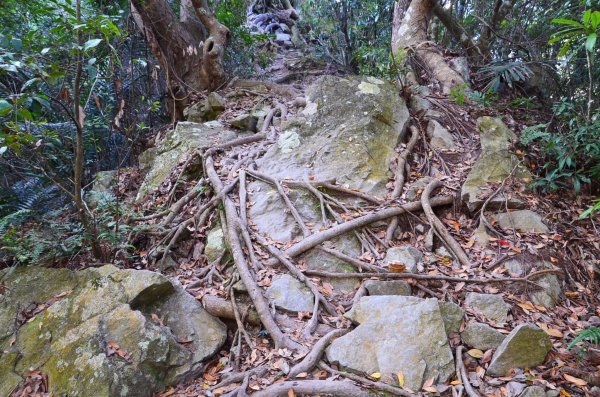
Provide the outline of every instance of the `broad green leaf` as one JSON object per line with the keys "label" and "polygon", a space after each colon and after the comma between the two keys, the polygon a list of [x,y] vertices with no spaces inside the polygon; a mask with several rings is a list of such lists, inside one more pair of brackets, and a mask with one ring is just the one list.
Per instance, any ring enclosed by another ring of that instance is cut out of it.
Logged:
{"label": "broad green leaf", "polygon": [[0,116],[4,116],[9,113],[12,109],[12,105],[7,101],[3,99],[0,99]]}
{"label": "broad green leaf", "polygon": [[593,29],[595,30],[599,28],[600,26],[600,11],[595,11],[592,13],[591,20],[591,24]]}
{"label": "broad green leaf", "polygon": [[97,46],[101,43],[102,40],[100,39],[91,39],[93,40],[88,40],[84,45],[84,50],[86,51],[93,48]]}
{"label": "broad green leaf", "polygon": [[589,35],[588,35],[585,46],[586,46],[586,50],[591,53],[592,51],[593,53],[596,42],[597,38],[597,33],[593,33]]}
{"label": "broad green leaf", "polygon": [[553,23],[566,25],[570,25],[580,27],[584,27],[581,23],[573,20],[557,18],[558,19],[552,19],[551,22]]}
{"label": "broad green leaf", "polygon": [[585,26],[588,26],[590,24],[591,16],[591,10],[586,10],[583,15],[583,22]]}

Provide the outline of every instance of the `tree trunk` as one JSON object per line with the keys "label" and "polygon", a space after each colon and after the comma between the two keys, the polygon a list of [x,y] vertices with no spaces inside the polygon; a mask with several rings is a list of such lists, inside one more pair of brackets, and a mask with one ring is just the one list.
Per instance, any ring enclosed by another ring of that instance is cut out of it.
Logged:
{"label": "tree trunk", "polygon": [[168,92],[168,107],[174,121],[183,119],[183,110],[187,105],[190,94],[218,88],[226,79],[223,62],[224,51],[229,41],[230,33],[226,27],[218,22],[209,7],[206,0],[182,0],[180,9],[181,19],[177,18],[166,0],[131,0],[132,15],[162,67],[165,74]]}
{"label": "tree trunk", "polygon": [[[401,11],[402,7],[395,7],[395,11],[392,34],[392,51],[395,57],[405,49],[407,55],[416,57],[417,62],[413,62],[413,65],[418,64],[428,73],[430,77],[439,82],[443,92],[449,95],[451,88],[465,84],[465,80],[455,71],[450,67],[438,49],[435,43],[428,40],[427,33],[428,24],[435,4],[433,0],[412,0],[402,18],[395,14]],[[419,71],[415,69],[415,73],[418,75]]]}

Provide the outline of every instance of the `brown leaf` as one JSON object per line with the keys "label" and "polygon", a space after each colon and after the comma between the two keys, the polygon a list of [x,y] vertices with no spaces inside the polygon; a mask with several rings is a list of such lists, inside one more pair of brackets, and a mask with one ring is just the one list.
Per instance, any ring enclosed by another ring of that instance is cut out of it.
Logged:
{"label": "brown leaf", "polygon": [[585,386],[589,383],[588,382],[584,380],[567,374],[563,374],[563,376],[566,380],[575,385],[581,387]]}
{"label": "brown leaf", "polygon": [[390,272],[395,273],[402,273],[406,271],[406,265],[399,262],[391,262],[393,263],[389,263],[389,267],[388,268]]}

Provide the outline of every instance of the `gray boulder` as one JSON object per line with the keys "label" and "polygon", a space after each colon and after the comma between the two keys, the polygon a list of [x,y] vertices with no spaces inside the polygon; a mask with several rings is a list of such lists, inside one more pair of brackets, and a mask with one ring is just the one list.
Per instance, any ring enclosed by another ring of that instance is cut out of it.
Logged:
{"label": "gray boulder", "polygon": [[258,119],[256,116],[249,114],[242,114],[229,121],[229,125],[235,128],[246,131],[257,132]]}
{"label": "gray boulder", "polygon": [[447,339],[446,332],[437,299],[421,299],[413,297],[395,296],[368,296],[361,299],[346,316],[359,325],[351,332],[335,340],[326,350],[327,360],[350,370],[370,374],[376,372],[395,375],[401,371],[405,377],[405,387],[414,390],[420,390],[424,381],[433,376],[437,382],[446,382],[454,373],[453,356]]}
{"label": "gray boulder", "polygon": [[487,371],[487,374],[494,376],[502,376],[507,375],[512,368],[531,368],[543,363],[547,354],[552,349],[552,344],[549,337],[543,330],[532,324],[522,324],[515,328],[506,338],[497,349],[493,356]]}
{"label": "gray boulder", "polygon": [[[493,191],[489,184],[502,182],[512,174],[516,180],[531,180],[531,175],[527,169],[521,165],[518,159],[509,149],[510,143],[516,139],[515,135],[501,120],[485,116],[477,120],[480,133],[480,140],[482,151],[477,161],[473,166],[462,188],[461,197],[471,212],[479,209],[487,198]],[[523,208],[524,203],[510,194],[500,193],[493,198],[488,204],[487,209],[498,209],[506,203],[509,208]]]}
{"label": "gray boulder", "polygon": [[104,200],[109,202],[115,199],[113,192],[113,189],[116,184],[117,170],[112,170],[110,171],[101,171],[95,174],[92,188],[85,195],[85,201],[91,209],[95,208]]}
{"label": "gray boulder", "polygon": [[292,312],[313,312],[314,304],[314,296],[308,287],[289,274],[284,274],[274,278],[271,285],[267,290],[267,295],[274,303],[276,307],[285,310]]}
{"label": "gray boulder", "polygon": [[[556,274],[546,274],[535,279],[535,283],[539,285],[542,289],[534,288],[527,291],[531,302],[536,305],[553,308],[560,299],[562,292],[562,284],[559,278]],[[519,257],[506,262],[505,266],[511,275],[518,277],[522,277],[536,270],[551,269],[555,268],[552,263],[542,260],[533,262]]]}
{"label": "gray boulder", "polygon": [[518,210],[494,215],[493,217],[502,229],[512,229],[520,232],[549,233],[550,231],[548,227],[544,224],[540,215],[530,210]]}
{"label": "gray boulder", "polygon": [[393,295],[410,296],[412,292],[411,287],[408,283],[402,280],[392,280],[388,281],[378,280],[368,280],[364,282],[364,286],[370,296],[381,295]]}
{"label": "gray boulder", "polygon": [[438,122],[434,120],[430,120],[428,124],[427,134],[430,139],[430,144],[434,149],[441,150],[455,150],[457,146],[451,133]]}
{"label": "gray boulder", "polygon": [[406,265],[406,272],[413,273],[417,273],[417,264],[421,261],[423,256],[421,252],[417,249],[413,247],[409,246],[404,246],[400,247],[395,247],[389,248],[383,261],[383,265],[389,265],[393,263]]}
{"label": "gray boulder", "polygon": [[217,224],[211,228],[207,235],[207,240],[206,245],[204,249],[204,253],[207,257],[208,263],[214,262],[222,253],[227,248],[225,239],[224,232],[220,224]]}
{"label": "gray boulder", "polygon": [[410,185],[406,192],[405,196],[406,200],[411,202],[419,199],[422,192],[425,188],[434,178],[427,176],[419,179]]}
{"label": "gray boulder", "polygon": [[498,347],[505,339],[505,335],[486,324],[482,323],[472,323],[467,325],[461,335],[463,342],[472,347],[483,351]]}
{"label": "gray boulder", "polygon": [[471,292],[466,295],[465,301],[465,305],[470,307],[483,314],[486,318],[502,323],[506,322],[508,311],[510,307],[503,299],[501,295],[489,294],[483,294]]}
{"label": "gray boulder", "polygon": [[[103,267],[74,272],[64,269],[48,269],[37,267],[25,267],[0,271],[0,277],[9,289],[0,298],[0,363],[11,370],[0,372],[0,390],[6,395],[20,384],[31,368],[36,368],[48,375],[50,391],[53,395],[86,396],[150,396],[167,385],[197,376],[204,366],[205,361],[220,349],[226,338],[226,327],[222,322],[205,312],[200,303],[164,276],[148,271],[124,270],[108,265]],[[32,309],[24,321],[17,320],[28,307]]]}

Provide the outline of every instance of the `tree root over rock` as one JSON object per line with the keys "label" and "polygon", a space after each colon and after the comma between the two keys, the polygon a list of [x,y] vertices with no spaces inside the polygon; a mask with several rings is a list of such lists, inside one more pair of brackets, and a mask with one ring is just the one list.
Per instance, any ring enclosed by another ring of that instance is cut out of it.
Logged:
{"label": "tree root over rock", "polygon": [[274,384],[261,391],[253,394],[254,397],[286,397],[290,395],[288,391],[293,390],[296,395],[329,395],[335,397],[369,397],[373,395],[350,382],[326,380],[304,380],[302,381],[288,381]]}

